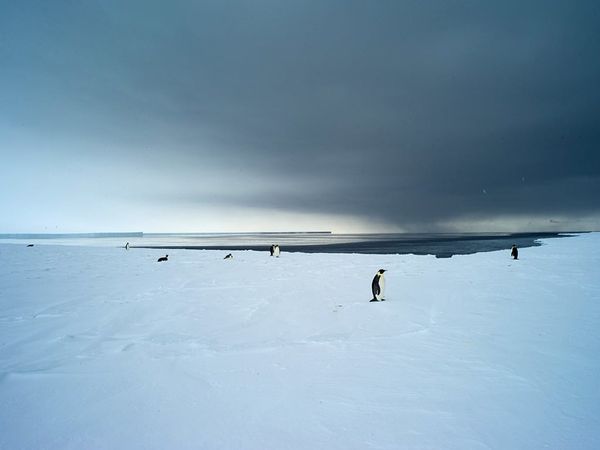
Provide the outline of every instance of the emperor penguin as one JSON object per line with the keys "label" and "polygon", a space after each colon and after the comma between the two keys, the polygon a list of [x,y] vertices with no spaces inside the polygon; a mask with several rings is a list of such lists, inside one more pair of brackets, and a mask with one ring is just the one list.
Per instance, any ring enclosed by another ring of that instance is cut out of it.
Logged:
{"label": "emperor penguin", "polygon": [[279,245],[274,245],[273,254],[275,257],[279,257],[280,255],[280,250]]}
{"label": "emperor penguin", "polygon": [[157,261],[158,262],[163,262],[168,261],[168,254],[163,257],[159,257]]}
{"label": "emperor penguin", "polygon": [[372,283],[372,287],[373,299],[369,302],[385,301],[384,295],[385,279],[383,273],[387,270],[381,269],[376,273]]}
{"label": "emperor penguin", "polygon": [[518,250],[516,244],[513,244],[511,251],[511,255],[515,261],[516,260],[518,259]]}
{"label": "emperor penguin", "polygon": [[230,253],[231,254],[227,254],[224,258],[225,259],[233,259],[233,255]]}
{"label": "emperor penguin", "polygon": [[130,245],[128,241],[125,245],[125,249],[128,250],[129,250],[129,247]]}

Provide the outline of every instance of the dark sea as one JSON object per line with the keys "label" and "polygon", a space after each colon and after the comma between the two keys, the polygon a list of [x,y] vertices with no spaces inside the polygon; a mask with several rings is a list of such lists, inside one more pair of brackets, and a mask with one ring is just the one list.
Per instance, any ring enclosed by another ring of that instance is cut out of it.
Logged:
{"label": "dark sea", "polygon": [[446,258],[455,255],[510,249],[513,244],[523,248],[541,245],[540,239],[568,237],[571,233],[542,232],[536,233],[466,233],[444,234],[335,234],[328,232],[268,233],[147,233],[136,232],[132,233],[53,234],[0,235],[0,243],[47,245],[70,245],[123,247],[128,241],[131,249],[141,248],[210,250],[238,251],[243,250],[268,251],[270,245],[278,244],[282,252],[329,253],[397,254],[434,255],[439,258]]}

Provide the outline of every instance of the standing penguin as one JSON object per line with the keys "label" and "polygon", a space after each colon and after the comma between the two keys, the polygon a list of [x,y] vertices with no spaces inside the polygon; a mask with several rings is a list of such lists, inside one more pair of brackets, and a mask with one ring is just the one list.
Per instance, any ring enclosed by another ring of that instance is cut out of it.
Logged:
{"label": "standing penguin", "polygon": [[130,245],[128,241],[125,245],[125,249],[128,250],[129,250],[129,247]]}
{"label": "standing penguin", "polygon": [[280,250],[279,245],[274,245],[273,255],[276,257],[279,257],[280,255]]}
{"label": "standing penguin", "polygon": [[383,274],[387,270],[381,269],[376,273],[372,283],[372,289],[373,299],[369,302],[385,301],[384,295],[385,279]]}
{"label": "standing penguin", "polygon": [[272,245],[270,247],[270,255],[271,257],[274,256],[274,247],[276,246]]}
{"label": "standing penguin", "polygon": [[518,250],[516,244],[513,244],[511,251],[511,255],[515,261],[516,260],[518,259]]}

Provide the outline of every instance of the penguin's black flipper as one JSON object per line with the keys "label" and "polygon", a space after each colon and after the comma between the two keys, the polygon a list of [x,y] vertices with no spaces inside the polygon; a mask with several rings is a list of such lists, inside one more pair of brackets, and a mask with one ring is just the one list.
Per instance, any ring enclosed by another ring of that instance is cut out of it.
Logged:
{"label": "penguin's black flipper", "polygon": [[379,300],[378,300],[374,298],[375,299],[370,300],[370,302],[379,302]]}

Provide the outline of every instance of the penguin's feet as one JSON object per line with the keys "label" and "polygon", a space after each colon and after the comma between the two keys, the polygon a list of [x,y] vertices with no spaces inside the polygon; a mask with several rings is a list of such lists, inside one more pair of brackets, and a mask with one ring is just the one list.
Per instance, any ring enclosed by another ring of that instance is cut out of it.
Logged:
{"label": "penguin's feet", "polygon": [[379,300],[378,300],[374,298],[375,299],[370,300],[370,302],[379,302]]}

